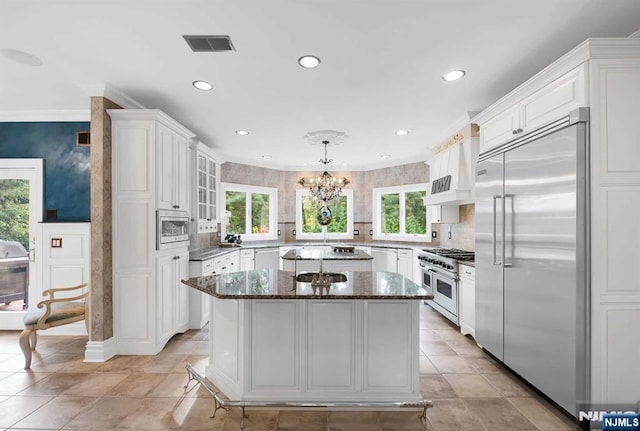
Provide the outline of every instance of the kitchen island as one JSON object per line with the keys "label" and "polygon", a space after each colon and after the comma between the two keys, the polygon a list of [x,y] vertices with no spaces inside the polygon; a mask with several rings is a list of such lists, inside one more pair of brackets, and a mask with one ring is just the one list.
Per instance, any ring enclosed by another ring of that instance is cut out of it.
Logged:
{"label": "kitchen island", "polygon": [[319,246],[314,246],[299,248],[294,248],[290,250],[281,257],[283,262],[283,269],[289,271],[297,272],[312,271],[319,271],[321,261],[325,271],[337,272],[352,271],[371,271],[373,258],[372,256],[361,250],[357,250],[352,246]]}
{"label": "kitchen island", "polygon": [[292,272],[269,269],[262,269],[215,276],[196,277],[182,282],[210,296],[209,363],[206,368],[206,377],[231,399],[248,401],[369,402],[415,402],[421,400],[419,389],[419,300],[431,298],[422,288],[399,274],[383,272],[345,272],[346,281],[333,282],[325,295],[314,294],[312,283],[297,281]]}

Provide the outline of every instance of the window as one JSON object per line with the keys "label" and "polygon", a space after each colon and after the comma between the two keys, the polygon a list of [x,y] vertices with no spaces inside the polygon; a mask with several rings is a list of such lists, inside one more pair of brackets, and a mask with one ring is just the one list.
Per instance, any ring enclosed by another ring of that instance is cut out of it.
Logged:
{"label": "window", "polygon": [[373,189],[373,227],[374,232],[373,239],[430,242],[431,235],[430,225],[427,221],[427,209],[424,204],[423,199],[427,193],[428,183],[380,188]]}
{"label": "window", "polygon": [[221,229],[223,238],[228,234],[241,235],[243,241],[268,240],[277,239],[277,189],[264,187],[226,183],[222,183],[221,186],[225,200],[225,214],[222,218]]}
{"label": "window", "polygon": [[[296,239],[324,239],[324,234],[321,225],[318,220],[318,215],[322,204],[314,202],[309,196],[307,189],[296,189]],[[342,195],[337,202],[328,205],[331,212],[331,221],[327,226],[326,239],[353,239],[353,190],[347,189],[342,189]]]}

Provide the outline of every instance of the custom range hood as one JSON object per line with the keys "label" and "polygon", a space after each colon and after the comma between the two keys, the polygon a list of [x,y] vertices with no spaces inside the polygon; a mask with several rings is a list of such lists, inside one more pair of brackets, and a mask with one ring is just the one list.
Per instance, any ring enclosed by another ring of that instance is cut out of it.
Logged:
{"label": "custom range hood", "polygon": [[425,205],[459,205],[473,202],[475,186],[474,169],[477,160],[479,147],[479,139],[475,137],[473,131],[477,136],[477,126],[473,124],[468,127],[470,133],[464,133],[467,128],[456,134],[448,141],[435,148],[435,154],[430,160],[426,162],[429,166],[430,186],[429,194],[424,199]]}

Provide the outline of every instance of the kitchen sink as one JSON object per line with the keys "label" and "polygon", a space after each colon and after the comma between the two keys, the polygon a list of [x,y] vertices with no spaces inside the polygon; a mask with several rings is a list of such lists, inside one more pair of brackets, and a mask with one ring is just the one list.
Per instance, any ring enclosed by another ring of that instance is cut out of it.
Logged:
{"label": "kitchen sink", "polygon": [[[329,273],[322,273],[323,278],[324,277],[328,276],[330,281],[333,283],[346,282],[347,278],[345,274],[341,273],[333,273],[327,272]],[[308,273],[301,273],[296,276],[296,282],[302,282],[309,283],[313,281],[314,276],[317,277],[319,273],[315,272],[310,272]]]}

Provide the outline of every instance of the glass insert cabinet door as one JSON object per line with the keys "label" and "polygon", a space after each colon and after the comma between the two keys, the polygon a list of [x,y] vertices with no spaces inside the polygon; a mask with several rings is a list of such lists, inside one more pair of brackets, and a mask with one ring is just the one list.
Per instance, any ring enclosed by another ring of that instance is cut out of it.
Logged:
{"label": "glass insert cabinet door", "polygon": [[217,210],[217,189],[219,168],[215,159],[206,152],[201,149],[205,146],[198,144],[198,149],[196,163],[196,180],[197,208],[193,211],[197,216],[197,233],[215,232],[217,229],[217,221],[218,217]]}

